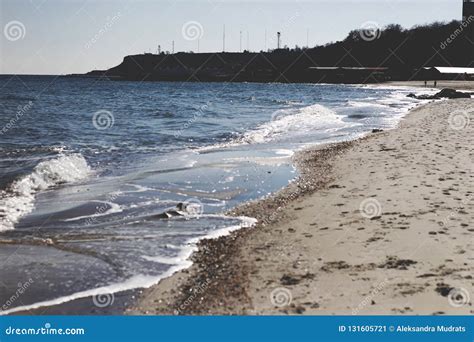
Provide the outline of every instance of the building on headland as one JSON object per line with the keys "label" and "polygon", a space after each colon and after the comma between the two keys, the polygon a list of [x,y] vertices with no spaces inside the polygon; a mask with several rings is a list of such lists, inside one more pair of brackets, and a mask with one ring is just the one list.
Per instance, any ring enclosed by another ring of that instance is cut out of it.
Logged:
{"label": "building on headland", "polygon": [[474,80],[474,68],[470,67],[423,67],[418,71],[417,76],[418,79],[427,80]]}

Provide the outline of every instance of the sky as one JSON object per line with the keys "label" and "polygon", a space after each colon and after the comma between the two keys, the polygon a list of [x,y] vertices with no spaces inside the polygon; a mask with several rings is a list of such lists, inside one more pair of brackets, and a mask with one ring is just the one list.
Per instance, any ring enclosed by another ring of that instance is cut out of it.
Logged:
{"label": "sky", "polygon": [[172,51],[173,40],[176,51],[213,52],[222,51],[224,24],[226,34],[225,51],[239,51],[242,35],[242,50],[259,51],[277,47],[276,32],[281,32],[282,46],[313,46],[344,39],[349,31],[369,25],[383,26],[394,23],[407,27],[439,21],[461,20],[463,0],[250,0],[41,0],[0,0],[0,74],[58,74],[83,73],[95,69],[106,69],[120,64],[124,56],[148,52],[157,53],[159,44],[162,51]]}

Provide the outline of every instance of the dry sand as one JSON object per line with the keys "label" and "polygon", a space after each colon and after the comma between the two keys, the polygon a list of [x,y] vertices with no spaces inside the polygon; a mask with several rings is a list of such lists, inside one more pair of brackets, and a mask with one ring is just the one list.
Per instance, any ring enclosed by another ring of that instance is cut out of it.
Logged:
{"label": "dry sand", "polygon": [[472,277],[474,269],[474,100],[449,100],[429,104],[413,110],[395,130],[373,134],[361,140],[306,151],[299,154],[300,179],[271,198],[237,208],[234,213],[257,217],[259,224],[253,228],[240,230],[227,237],[203,241],[193,258],[195,263],[190,269],[178,273],[143,293],[135,308],[128,310],[132,314],[309,314],[313,315],[388,314],[446,314],[461,315],[473,313],[474,281]]}
{"label": "dry sand", "polygon": [[[441,89],[446,88],[450,88],[458,90],[467,90],[471,91],[474,90],[474,81],[457,81],[441,80],[436,82],[438,86],[434,87],[434,81],[430,81],[427,83],[427,87]],[[385,84],[397,86],[421,87],[424,87],[424,81],[396,81],[390,82],[385,83]]]}

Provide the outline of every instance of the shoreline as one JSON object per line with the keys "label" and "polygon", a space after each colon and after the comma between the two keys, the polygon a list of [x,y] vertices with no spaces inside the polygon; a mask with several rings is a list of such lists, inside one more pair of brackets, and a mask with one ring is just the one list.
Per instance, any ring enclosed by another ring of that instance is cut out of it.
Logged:
{"label": "shoreline", "polygon": [[[471,104],[470,99],[440,102],[419,106],[407,114],[396,129],[371,135],[354,141],[313,148],[297,155],[296,160],[301,176],[284,189],[269,198],[241,205],[231,213],[237,216],[249,216],[257,218],[258,224],[252,228],[242,229],[223,237],[211,240],[202,240],[198,245],[198,251],[192,255],[193,266],[179,272],[148,289],[143,290],[135,305],[127,310],[127,314],[182,314],[186,315],[223,314],[350,314],[358,305],[331,308],[319,303],[322,297],[311,293],[301,294],[304,289],[310,287],[321,274],[328,275],[324,287],[338,286],[341,277],[347,277],[344,273],[351,272],[360,276],[366,273],[382,273],[397,271],[411,271],[412,265],[421,265],[418,261],[396,255],[388,255],[374,263],[352,265],[344,260],[326,261],[320,257],[308,265],[309,253],[306,248],[321,247],[321,243],[307,240],[314,240],[314,235],[334,235],[329,241],[334,240],[344,228],[332,227],[321,227],[325,223],[315,222],[306,227],[299,227],[298,216],[309,210],[305,202],[325,203],[319,193],[345,193],[344,186],[336,184],[344,181],[337,169],[344,162],[344,158],[355,150],[368,149],[374,154],[374,144],[395,143],[401,139],[397,135],[406,135],[407,127],[415,131],[417,122],[435,113],[439,107],[448,107],[450,112],[459,107],[463,108]],[[425,310],[421,307],[396,305],[392,308],[362,308],[370,314],[419,314],[466,313],[462,309],[454,310],[448,304],[446,291],[457,288],[444,283],[442,278],[429,298],[439,304],[439,310]],[[395,285],[396,291],[403,293],[401,297],[424,292],[423,284],[400,283]],[[273,290],[283,289],[290,291],[291,304],[282,306],[269,300]],[[356,246],[360,248],[383,239],[385,234],[372,230],[373,236]],[[388,292],[387,287],[393,287],[393,282],[383,279],[375,281],[377,293]],[[373,280],[370,285],[365,283],[367,294],[359,296],[358,303],[363,303],[374,288]],[[353,215],[357,210],[351,212],[331,209],[329,214],[346,216]],[[430,269],[425,269],[426,278],[437,277],[434,273],[429,274]],[[358,227],[359,234],[367,235],[365,227]],[[409,227],[390,228],[404,233]],[[439,234],[436,232],[428,232],[428,239]],[[384,148],[382,154],[391,153],[391,148]],[[376,217],[370,223],[378,223],[382,218]],[[336,202],[336,208],[346,206]],[[411,280],[418,279],[416,275],[410,275]],[[399,214],[402,220],[409,215]],[[319,227],[316,233],[311,227]],[[292,273],[299,269],[297,277]],[[306,265],[302,273],[302,264]],[[392,293],[389,297],[398,297]],[[393,223],[383,223],[389,226]]]}
{"label": "shoreline", "polygon": [[[27,312],[31,314],[74,314],[79,307],[80,312],[87,314],[108,314],[133,313],[142,314],[148,310],[141,310],[142,298],[149,296],[150,290],[162,286],[168,279],[176,277],[181,278],[180,286],[185,286],[184,282],[190,277],[200,273],[205,273],[204,268],[209,270],[215,265],[215,260],[223,255],[222,250],[233,250],[234,246],[229,245],[238,240],[245,240],[244,231],[249,230],[248,235],[256,228],[285,223],[292,218],[284,209],[289,205],[326,187],[336,179],[332,176],[333,160],[361,142],[369,139],[375,135],[370,133],[366,137],[339,143],[319,145],[297,153],[294,162],[299,172],[299,176],[286,187],[267,198],[255,201],[244,203],[225,215],[253,217],[259,219],[257,227],[250,228],[242,227],[236,231],[216,238],[212,237],[205,238],[197,245],[196,250],[190,259],[194,262],[190,268],[186,268],[166,277],[150,288],[129,290],[115,293],[118,299],[118,305],[108,308],[86,308],[91,301],[91,297],[86,297],[55,305],[42,307],[27,311],[22,311],[14,314],[22,314]],[[173,293],[159,294],[158,296],[171,303],[176,307],[179,301],[187,303],[190,296],[192,297],[196,288],[200,289],[204,288],[208,291],[211,286],[211,281],[204,276],[197,276],[193,284],[188,284],[184,292],[188,291],[188,295],[181,298]],[[167,309],[159,310],[162,314],[185,313],[189,312],[200,314],[202,310],[186,304],[186,308],[171,311]],[[226,277],[225,272],[215,269],[213,274],[223,274],[222,282]],[[231,297],[245,290],[235,286],[236,293],[230,293]],[[173,280],[170,287],[174,289],[177,282]],[[138,301],[136,305],[133,304],[138,296]],[[240,268],[238,264],[231,267]],[[242,275],[235,273],[236,278]],[[417,108],[425,106],[421,103]],[[405,86],[415,86],[413,83]],[[195,268],[197,263],[202,265]],[[217,268],[223,266],[217,264]],[[164,289],[167,293],[169,289]]]}
{"label": "shoreline", "polygon": [[[444,88],[449,88],[454,89],[460,91],[474,91],[474,81],[459,81],[439,80],[436,87],[434,87],[434,81],[428,81],[426,89],[435,88],[441,90]],[[425,88],[423,81],[387,81],[389,82],[380,83],[380,85],[401,86],[413,87],[420,88]]]}
{"label": "shoreline", "polygon": [[[231,216],[248,216],[256,219],[257,223],[251,227],[238,229],[229,234],[216,238],[205,238],[200,241],[190,259],[193,263],[190,267],[161,280],[157,285],[144,290],[136,305],[126,310],[127,314],[137,315],[144,314],[151,314],[148,309],[139,308],[145,299],[147,307],[149,297],[157,298],[159,303],[166,302],[170,307],[158,309],[154,314],[172,315],[176,314],[190,315],[216,314],[201,307],[204,302],[194,301],[188,303],[196,291],[217,292],[224,292],[228,295],[239,298],[239,302],[245,302],[246,297],[241,286],[234,284],[233,288],[221,288],[221,284],[229,281],[229,274],[237,284],[242,276],[234,267],[240,267],[234,264],[226,262],[216,263],[216,260],[227,258],[233,261],[238,245],[251,236],[253,231],[266,226],[290,220],[282,209],[297,199],[312,193],[322,188],[333,179],[329,174],[331,167],[329,160],[349,148],[357,141],[366,138],[361,138],[357,140],[321,145],[296,153],[294,158],[300,175],[285,187],[276,193],[259,200],[244,203],[225,214]],[[317,168],[321,178],[310,177],[314,172],[311,167]],[[178,294],[175,290],[176,286],[182,287]],[[246,311],[231,314],[248,314]]]}

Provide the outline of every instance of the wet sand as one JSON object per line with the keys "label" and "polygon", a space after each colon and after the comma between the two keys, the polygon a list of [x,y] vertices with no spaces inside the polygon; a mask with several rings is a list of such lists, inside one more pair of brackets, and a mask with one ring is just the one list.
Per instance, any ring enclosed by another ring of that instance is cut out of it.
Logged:
{"label": "wet sand", "polygon": [[260,221],[255,227],[241,230],[219,239],[202,241],[193,257],[194,265],[144,291],[134,307],[127,310],[129,314],[306,314],[314,315],[389,314],[441,314],[464,315],[473,313],[474,229],[474,166],[473,162],[474,130],[473,119],[474,101],[465,99],[435,102],[419,107],[411,112],[395,130],[375,133],[357,141],[311,149],[298,154],[296,162],[300,170],[299,179],[277,194],[265,200],[244,205],[236,209],[233,214],[252,216]]}
{"label": "wet sand", "polygon": [[[87,297],[69,301],[58,305],[44,306],[29,310],[15,311],[17,307],[26,308],[32,303],[36,303],[51,300],[51,294],[55,293],[57,299],[70,293],[77,293],[91,285],[87,282],[95,282],[99,281],[98,277],[92,279],[91,274],[98,274],[103,279],[105,274],[113,272],[111,265],[104,260],[99,260],[94,254],[76,253],[71,249],[67,250],[64,246],[53,246],[41,239],[33,240],[27,240],[27,243],[20,244],[16,241],[3,238],[0,242],[0,255],[2,262],[2,278],[0,282],[0,316],[3,311],[13,310],[12,315],[122,315],[127,308],[131,306],[140,290],[132,290],[114,294],[106,294],[97,298]],[[60,286],[55,287],[46,280],[55,277]],[[41,261],[35,262],[39,255],[43,256]],[[102,307],[100,300],[107,301]],[[88,270],[86,274],[77,270]],[[17,292],[20,288],[24,289],[21,293]],[[74,290],[73,286],[80,286]],[[36,270],[32,271],[33,266]]]}

